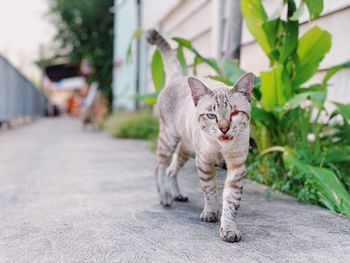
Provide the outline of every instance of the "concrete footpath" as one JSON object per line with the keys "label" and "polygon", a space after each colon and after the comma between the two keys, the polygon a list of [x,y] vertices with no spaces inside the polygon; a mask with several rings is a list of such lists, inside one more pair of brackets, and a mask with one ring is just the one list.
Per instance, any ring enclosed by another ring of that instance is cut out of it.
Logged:
{"label": "concrete footpath", "polygon": [[[164,209],[158,204],[153,175],[154,159],[147,142],[131,140],[115,140],[102,133],[82,130],[78,120],[66,118],[37,120],[32,124],[10,130],[0,130],[0,262],[179,262],[350,262],[350,220],[318,207],[298,204],[290,198],[280,194],[274,194],[270,202],[265,199],[263,186],[250,182],[246,184],[239,216],[239,225],[242,232],[242,241],[234,244],[222,242],[218,236],[219,223],[202,223],[198,218],[202,209],[202,197],[193,161],[189,162],[180,174],[180,185],[190,201],[186,203],[177,203],[170,209]],[[223,172],[218,175],[220,192],[223,184]]]}

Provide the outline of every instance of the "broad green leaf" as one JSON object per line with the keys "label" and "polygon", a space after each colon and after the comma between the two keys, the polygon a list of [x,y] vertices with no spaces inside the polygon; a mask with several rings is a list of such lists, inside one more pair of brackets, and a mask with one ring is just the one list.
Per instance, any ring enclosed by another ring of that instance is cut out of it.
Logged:
{"label": "broad green leaf", "polygon": [[284,0],[284,1],[287,5],[287,17],[290,18],[295,12],[297,10],[295,1],[293,0]]}
{"label": "broad green leaf", "polygon": [[258,121],[264,124],[265,126],[274,125],[276,124],[276,120],[273,114],[257,107],[252,107],[252,113],[251,113],[253,122],[254,121]]}
{"label": "broad green leaf", "polygon": [[253,89],[259,88],[260,89],[261,82],[261,78],[257,76],[255,76],[253,85]]}
{"label": "broad green leaf", "polygon": [[322,108],[327,95],[326,91],[307,91],[302,93],[294,95],[285,105],[285,109],[289,109],[288,110],[296,108],[300,106],[302,102],[303,102],[307,99],[309,99],[313,102],[314,106],[318,108]]}
{"label": "broad green leaf", "polygon": [[273,20],[269,20],[263,23],[263,27],[262,25],[265,34],[267,38],[268,44],[270,48],[270,52],[266,54],[270,57],[274,57],[273,54],[273,53],[275,50],[275,46],[276,40],[278,33],[278,28],[279,24],[281,21],[280,19],[277,19]]}
{"label": "broad green leaf", "polygon": [[183,48],[180,44],[177,50],[177,58],[181,66],[183,74],[186,75],[188,75],[188,67],[184,56],[183,49]]}
{"label": "broad green leaf", "polygon": [[301,16],[303,14],[305,5],[304,2],[301,2],[298,8],[289,19],[289,20],[293,21],[297,21]]}
{"label": "broad green leaf", "polygon": [[311,29],[303,35],[299,41],[297,52],[299,62],[296,69],[296,77],[294,81],[297,85],[305,82],[311,78],[317,71],[320,62],[323,58],[326,53],[330,50],[331,44],[331,35],[326,31],[316,26]]}
{"label": "broad green leaf", "polygon": [[334,102],[334,104],[337,108],[342,116],[347,120],[350,121],[350,102],[349,104],[345,104]]}
{"label": "broad green leaf", "polygon": [[171,38],[175,41],[180,45],[187,48],[187,49],[192,50],[193,50],[193,47],[191,41],[188,40],[183,38],[177,37],[175,37]]}
{"label": "broad green leaf", "polygon": [[165,83],[165,75],[164,66],[160,51],[157,49],[156,49],[153,55],[151,65],[151,70],[152,78],[154,85],[156,91],[159,91],[164,87]]}
{"label": "broad green leaf", "polygon": [[263,108],[273,113],[276,109],[276,106],[282,106],[287,100],[285,89],[288,84],[288,81],[284,82],[283,77],[283,66],[279,65],[272,68],[268,71],[264,71],[260,73],[261,83],[261,88],[262,96],[261,101]]}
{"label": "broad green leaf", "polygon": [[308,165],[308,167],[315,179],[318,191],[322,194],[326,201],[334,205],[337,211],[345,215],[350,216],[350,195],[347,191],[344,186],[333,172],[327,169]]}
{"label": "broad green leaf", "polygon": [[285,109],[292,110],[290,109],[294,109],[300,106],[302,102],[303,102],[308,98],[309,94],[307,93],[299,93],[301,94],[297,94],[288,101],[285,105]]}
{"label": "broad green leaf", "polygon": [[327,152],[327,161],[334,162],[343,162],[350,161],[350,145],[338,144],[333,147],[328,149]]}
{"label": "broad green leaf", "polygon": [[315,186],[319,194],[320,200],[325,206],[330,207],[335,211],[339,212],[345,215],[350,216],[350,195],[347,191],[344,186],[333,172],[325,168],[317,167],[312,166],[304,163],[298,159],[294,151],[288,148],[284,148],[284,152],[283,157],[284,161],[287,165],[296,167],[311,179],[315,184]]}
{"label": "broad green leaf", "polygon": [[327,94],[327,92],[325,91],[312,91],[314,92],[309,92],[309,96],[314,106],[318,108],[323,108],[323,106],[325,102]]}
{"label": "broad green leaf", "polygon": [[334,66],[328,69],[326,74],[323,80],[323,83],[326,84],[330,78],[332,78],[334,74],[338,72],[340,70],[345,68],[349,68],[350,66],[350,60],[346,62],[339,65]]}
{"label": "broad green leaf", "polygon": [[252,102],[256,101],[260,101],[262,97],[261,91],[260,89],[260,85],[256,86],[253,86],[253,100]]}
{"label": "broad green leaf", "polygon": [[259,152],[260,152],[267,148],[271,147],[272,144],[271,139],[271,130],[269,126],[266,126],[260,122],[256,122],[252,124],[251,134],[257,144]]}
{"label": "broad green leaf", "polygon": [[344,144],[349,145],[350,145],[350,124],[348,122],[350,121],[344,121],[344,122],[341,128],[337,134],[338,137],[339,135],[341,139]]}
{"label": "broad green leaf", "polygon": [[203,62],[203,60],[200,56],[196,55],[198,56],[195,56],[193,66],[193,74],[196,75],[197,73],[197,65],[198,65]]}
{"label": "broad green leaf", "polygon": [[279,50],[280,51],[279,62],[282,64],[286,61],[289,56],[294,52],[297,47],[298,42],[298,38],[299,26],[298,21],[288,21],[283,23],[284,30],[284,34],[281,38],[281,46]]}
{"label": "broad green leaf", "polygon": [[325,91],[327,90],[327,86],[323,84],[313,84],[308,87],[306,88],[299,88],[295,91],[298,93],[301,93],[313,91]]}
{"label": "broad green leaf", "polygon": [[233,84],[235,83],[226,78],[221,76],[209,76],[211,79],[224,83],[226,85],[231,86],[235,85]]}
{"label": "broad green leaf", "polygon": [[[213,69],[215,70],[217,74],[222,75],[221,69],[219,67],[214,59],[208,58],[203,57],[194,47],[193,49],[192,43],[188,40],[181,38],[177,37],[173,37],[175,38],[171,38],[175,41],[180,45],[186,48],[191,51],[195,54],[195,60],[197,56],[198,57],[197,59],[198,61],[201,60],[200,62],[204,62],[208,65]],[[195,66],[194,69],[195,71]]]}
{"label": "broad green leaf", "polygon": [[255,101],[260,101],[262,96],[261,91],[261,78],[257,76],[255,76],[253,86],[253,99],[252,103],[257,102]]}
{"label": "broad green leaf", "polygon": [[323,9],[323,0],[303,0],[305,3],[309,11],[311,19],[317,18],[321,13]]}
{"label": "broad green leaf", "polygon": [[270,46],[269,39],[272,36],[267,36],[263,28],[263,25],[268,19],[267,15],[263,6],[260,0],[241,0],[241,11],[247,26],[252,35],[253,35],[261,47],[268,56],[272,50],[272,47]]}

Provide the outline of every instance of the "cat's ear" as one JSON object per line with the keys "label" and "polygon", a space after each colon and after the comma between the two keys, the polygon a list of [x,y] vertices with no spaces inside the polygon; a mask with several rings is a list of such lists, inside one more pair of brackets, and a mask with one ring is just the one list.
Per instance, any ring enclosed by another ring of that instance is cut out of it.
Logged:
{"label": "cat's ear", "polygon": [[249,102],[250,102],[252,97],[252,93],[254,78],[254,74],[252,73],[247,73],[244,75],[237,81],[232,90],[234,92],[238,92],[243,93]]}
{"label": "cat's ear", "polygon": [[195,105],[196,107],[200,98],[206,95],[211,95],[212,93],[212,91],[208,88],[202,82],[195,78],[191,77],[189,77],[188,80],[189,88],[190,86],[192,97]]}

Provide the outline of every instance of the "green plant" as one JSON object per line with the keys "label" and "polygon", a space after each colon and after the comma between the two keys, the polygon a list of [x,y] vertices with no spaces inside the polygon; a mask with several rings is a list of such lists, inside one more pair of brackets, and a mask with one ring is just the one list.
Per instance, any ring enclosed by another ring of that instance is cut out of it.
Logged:
{"label": "green plant", "polygon": [[[349,134],[345,132],[349,122],[331,124],[331,119],[339,116],[339,112],[335,112],[331,116],[323,106],[327,95],[327,82],[338,70],[349,66],[349,62],[339,65],[328,70],[322,82],[308,86],[304,84],[315,75],[324,56],[329,50],[331,46],[331,37],[328,32],[318,27],[313,27],[298,39],[299,24],[298,20],[306,4],[311,18],[317,17],[323,9],[323,1],[301,1],[298,10],[293,0],[281,0],[281,5],[272,16],[268,17],[261,2],[257,0],[242,0],[242,12],[248,28],[259,44],[270,61],[270,67],[260,73],[261,83],[259,89],[260,97],[256,97],[253,105],[252,120],[252,134],[257,146],[256,153],[268,152],[276,146],[284,146],[284,150],[293,146],[293,150],[284,151],[284,154],[278,153],[269,156],[259,157],[264,161],[260,162],[268,172],[277,164],[281,169],[276,178],[267,183],[275,188],[294,195],[300,200],[319,203],[337,212],[349,215],[348,206],[339,204],[339,193],[343,203],[350,204],[350,196],[343,185],[348,186],[349,176],[340,172],[341,168],[349,165],[350,151],[347,142]],[[288,12],[286,19],[282,19],[281,11],[286,4]],[[319,119],[322,113],[328,116],[326,121]],[[339,111],[343,107],[336,103]],[[341,142],[337,145],[333,145],[335,141]],[[343,152],[340,157],[336,152]],[[313,193],[312,189],[316,190],[317,195]],[[266,175],[271,180],[271,174]],[[299,180],[299,186],[294,180]],[[299,162],[290,162],[297,159]],[[251,173],[257,173],[257,169]],[[312,193],[309,197],[306,193]]]}
{"label": "green plant", "polygon": [[159,126],[157,118],[153,116],[152,112],[148,111],[137,111],[135,112],[117,112],[112,114],[105,122],[104,127],[107,132],[112,136],[116,138],[130,138],[134,139],[155,140],[158,134]]}
{"label": "green plant", "polygon": [[[323,8],[323,0],[308,1],[302,0],[298,8],[293,0],[282,0],[274,13],[269,18],[260,0],[241,0],[243,16],[248,28],[268,58],[269,68],[260,72],[260,78],[257,78],[254,84],[252,107],[251,137],[255,143],[248,161],[248,174],[250,178],[292,195],[301,201],[322,205],[336,212],[349,215],[350,194],[350,177],[348,173],[350,166],[350,105],[334,103],[338,110],[329,113],[324,106],[327,94],[328,82],[335,73],[344,68],[350,66],[350,62],[335,66],[327,70],[322,82],[310,85],[305,84],[318,72],[320,62],[331,47],[331,35],[326,31],[318,27],[313,27],[299,38],[299,19],[306,5],[311,19],[319,16]],[[194,54],[193,74],[197,73],[196,67],[201,63],[206,63],[216,73],[210,77],[231,86],[244,72],[239,67],[237,61],[227,60],[216,60],[204,57],[194,48],[191,42],[182,38],[176,37],[172,39],[178,44],[177,57],[185,74],[189,71],[183,53],[184,48]],[[144,95],[138,98],[154,103],[164,83],[165,76],[162,59],[157,49],[152,57],[152,78],[157,92]],[[286,19],[281,13],[285,6],[287,10]]]}

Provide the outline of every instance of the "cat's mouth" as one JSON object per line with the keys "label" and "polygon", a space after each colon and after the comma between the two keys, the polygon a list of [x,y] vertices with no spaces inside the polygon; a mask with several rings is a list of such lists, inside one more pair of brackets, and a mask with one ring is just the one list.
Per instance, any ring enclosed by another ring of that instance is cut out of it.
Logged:
{"label": "cat's mouth", "polygon": [[221,135],[219,138],[220,141],[231,141],[233,138],[233,136],[229,135],[224,134],[226,135]]}

